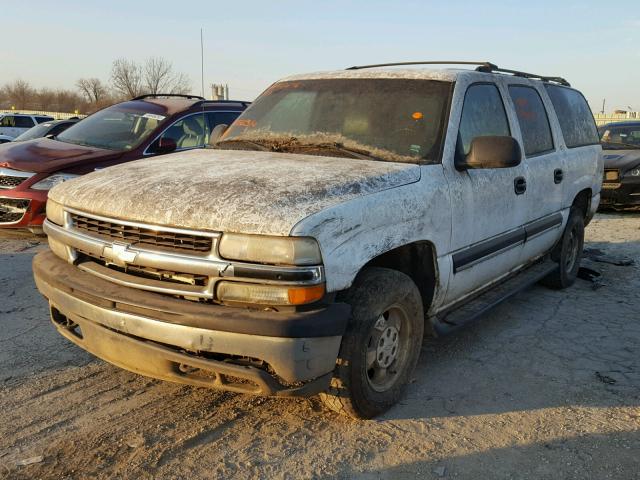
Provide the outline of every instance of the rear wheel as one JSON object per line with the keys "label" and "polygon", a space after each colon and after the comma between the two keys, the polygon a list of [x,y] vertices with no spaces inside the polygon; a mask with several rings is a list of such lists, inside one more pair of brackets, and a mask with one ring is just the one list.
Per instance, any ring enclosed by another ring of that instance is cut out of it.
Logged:
{"label": "rear wheel", "polygon": [[414,369],[419,356],[424,329],[424,318],[421,296],[415,284],[408,276],[394,270],[379,268],[371,268],[364,271],[356,280],[343,300],[352,306],[352,316],[343,339],[334,375],[329,390],[321,395],[323,401],[330,409],[358,418],[371,418],[384,412],[399,400]]}
{"label": "rear wheel", "polygon": [[551,288],[558,289],[563,289],[572,285],[576,280],[581,260],[584,242],[584,220],[580,209],[572,208],[562,238],[552,253],[552,259],[559,264],[558,269],[543,279],[541,283]]}

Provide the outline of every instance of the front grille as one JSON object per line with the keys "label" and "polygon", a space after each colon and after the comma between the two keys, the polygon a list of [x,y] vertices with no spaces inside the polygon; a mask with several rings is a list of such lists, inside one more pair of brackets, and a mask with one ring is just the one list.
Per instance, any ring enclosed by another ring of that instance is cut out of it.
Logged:
{"label": "front grille", "polygon": [[74,228],[90,235],[104,239],[122,241],[135,246],[147,246],[159,250],[177,251],[197,253],[209,253],[212,248],[212,238],[204,236],[158,230],[130,225],[126,225],[108,221],[100,220],[77,214],[70,214]]}
{"label": "front grille", "polygon": [[4,175],[0,175],[0,188],[11,189],[9,188],[14,188],[21,184],[21,183],[27,179],[24,177],[12,176]]}
{"label": "front grille", "polygon": [[619,181],[620,175],[619,176],[619,171],[616,169],[605,169],[604,174],[604,179],[603,177],[604,182],[615,182]]}
{"label": "front grille", "polygon": [[208,276],[167,270],[163,270],[137,265],[129,265],[126,267],[120,267],[109,263],[102,257],[97,257],[78,250],[81,255],[78,261],[92,261],[102,266],[124,273],[134,276],[173,283],[200,286],[206,286],[208,282]]}
{"label": "front grille", "polygon": [[4,198],[0,198],[0,223],[14,223],[20,221],[23,217],[28,209],[31,200]]}

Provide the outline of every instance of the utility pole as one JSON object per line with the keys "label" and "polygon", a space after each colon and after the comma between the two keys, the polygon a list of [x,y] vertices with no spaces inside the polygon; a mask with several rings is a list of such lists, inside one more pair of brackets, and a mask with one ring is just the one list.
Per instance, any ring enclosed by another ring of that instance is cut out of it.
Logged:
{"label": "utility pole", "polygon": [[603,99],[602,105],[602,109],[601,113],[604,114],[605,112],[605,105],[606,99]]}

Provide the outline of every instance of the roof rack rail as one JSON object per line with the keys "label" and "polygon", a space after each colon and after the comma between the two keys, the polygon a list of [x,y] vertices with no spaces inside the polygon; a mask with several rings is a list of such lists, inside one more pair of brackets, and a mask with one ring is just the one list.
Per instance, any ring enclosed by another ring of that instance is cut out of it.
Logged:
{"label": "roof rack rail", "polygon": [[[551,76],[546,76],[513,70],[500,68],[494,65],[492,66],[495,67],[488,71],[488,73],[505,73],[510,74],[514,76],[532,79],[536,79],[540,80],[544,82],[551,82],[559,84],[564,86],[571,87],[570,83],[565,79],[561,77]],[[479,68],[478,67],[477,71],[486,71]]]}
{"label": "roof rack rail", "polygon": [[238,100],[211,100],[203,99],[198,102],[193,106],[197,105],[216,104],[239,104],[245,107],[246,107],[252,103],[248,101]]}
{"label": "roof rack rail", "polygon": [[422,65],[476,65],[475,71],[487,73],[505,73],[520,77],[532,79],[538,79],[544,82],[551,82],[570,87],[570,83],[562,77],[558,77],[546,76],[518,71],[517,70],[505,69],[499,67],[493,63],[486,61],[480,61],[476,62],[472,61],[415,61],[411,62],[402,62],[375,64],[368,65],[354,66],[348,68],[345,70],[355,70],[371,68],[395,66]]}
{"label": "roof rack rail", "polygon": [[388,63],[354,66],[348,68],[345,70],[354,70],[372,68],[392,66],[424,65],[476,65],[481,67],[494,68],[492,67],[498,68],[489,62],[483,61],[476,62],[472,61],[412,61],[410,62],[404,62]]}
{"label": "roof rack rail", "polygon": [[144,94],[133,98],[130,100],[142,100],[148,98],[171,97],[175,97],[188,99],[205,100],[204,97],[199,96],[195,95],[177,94],[167,93],[168,94],[162,93],[158,93],[156,94]]}

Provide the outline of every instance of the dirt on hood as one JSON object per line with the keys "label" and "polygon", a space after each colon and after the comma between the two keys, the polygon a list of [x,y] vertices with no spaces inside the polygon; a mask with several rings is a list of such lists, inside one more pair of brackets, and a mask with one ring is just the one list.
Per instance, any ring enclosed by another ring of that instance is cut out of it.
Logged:
{"label": "dirt on hood", "polygon": [[87,212],[109,217],[154,224],[196,229],[278,235],[287,235],[298,221],[325,208],[357,197],[416,182],[420,177],[420,167],[416,165],[375,161],[268,152],[229,150],[193,150],[150,160],[140,160],[99,171],[57,186],[50,192],[49,197],[67,206]]}

